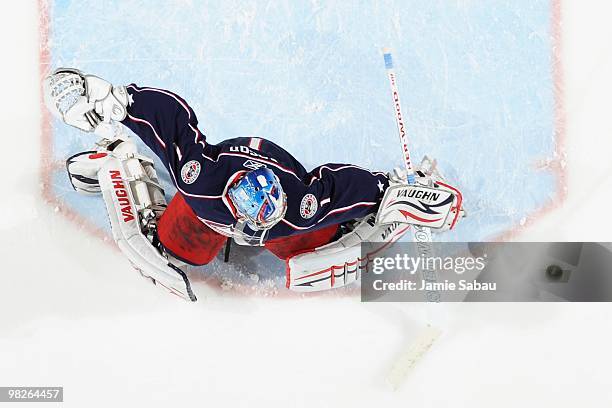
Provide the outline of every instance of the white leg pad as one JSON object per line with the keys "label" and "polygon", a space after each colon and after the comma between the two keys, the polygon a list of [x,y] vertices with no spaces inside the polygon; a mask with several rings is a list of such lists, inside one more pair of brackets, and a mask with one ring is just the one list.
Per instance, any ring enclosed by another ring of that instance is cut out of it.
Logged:
{"label": "white leg pad", "polygon": [[138,271],[145,277],[152,279],[155,284],[162,286],[171,292],[188,300],[195,301],[196,297],[193,293],[188,279],[185,273],[173,265],[157,250],[143,233],[141,229],[139,211],[145,206],[151,203],[151,197],[146,190],[146,183],[142,180],[147,176],[141,164],[135,158],[124,160],[112,156],[101,168],[98,173],[101,191],[106,205],[111,226],[113,237],[120,249]]}
{"label": "white leg pad", "polygon": [[[381,225],[375,223],[376,214],[372,214],[361,221],[354,230],[338,240],[321,247],[317,248],[310,252],[297,255],[287,259],[287,288],[296,291],[305,292],[325,290],[345,286],[359,280],[362,272],[375,254],[400,238],[408,230],[409,225],[397,222],[391,224]],[[377,242],[381,245],[374,245],[369,253],[362,256],[361,245],[363,241]]]}

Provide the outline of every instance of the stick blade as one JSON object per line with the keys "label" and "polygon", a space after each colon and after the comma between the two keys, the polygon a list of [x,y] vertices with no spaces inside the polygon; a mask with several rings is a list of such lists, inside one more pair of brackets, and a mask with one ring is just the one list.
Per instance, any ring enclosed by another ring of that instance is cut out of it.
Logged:
{"label": "stick blade", "polygon": [[432,346],[442,333],[440,329],[428,325],[424,330],[422,330],[416,338],[408,344],[408,345],[399,356],[391,368],[387,376],[387,381],[396,392],[405,379],[410,373],[419,361]]}

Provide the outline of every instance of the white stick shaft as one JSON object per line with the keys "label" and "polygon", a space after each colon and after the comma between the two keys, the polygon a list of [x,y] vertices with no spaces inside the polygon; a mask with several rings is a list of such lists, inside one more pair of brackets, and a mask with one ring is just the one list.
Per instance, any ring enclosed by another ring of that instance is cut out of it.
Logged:
{"label": "white stick shaft", "polygon": [[[414,341],[410,342],[406,350],[401,354],[389,373],[387,379],[396,391],[405,378],[420,359],[430,348],[441,333],[439,329],[428,326]],[[401,106],[392,59],[391,51],[385,47],[383,51],[394,107],[394,112],[400,140],[405,167],[409,184],[415,184],[415,172],[411,160],[408,141]],[[413,226],[411,228],[414,242],[418,245],[419,254],[427,257],[432,256],[433,248],[431,230],[426,227]],[[439,292],[431,293],[427,292],[427,301],[439,302]],[[430,271],[421,271],[424,278],[427,272],[429,280],[434,275],[434,281],[437,281],[437,275],[434,270]]]}
{"label": "white stick shaft", "polygon": [[404,122],[404,118],[401,107],[399,92],[396,81],[396,75],[393,66],[392,56],[389,49],[383,49],[384,55],[385,65],[390,85],[392,99],[394,107],[394,113],[404,160],[404,164],[407,174],[409,184],[414,184],[414,170],[411,159],[410,154],[408,139]]}
{"label": "white stick shaft", "polygon": [[[398,130],[405,168],[407,172],[408,184],[414,184],[415,180],[415,174],[410,155],[408,139],[402,112],[400,98],[396,80],[396,75],[394,71],[392,55],[390,49],[386,48],[383,51],[385,66],[388,75],[394,108],[394,113]],[[432,242],[432,238],[430,229],[426,227],[417,227],[413,226],[412,229],[415,242]],[[430,251],[432,248],[425,248]]]}

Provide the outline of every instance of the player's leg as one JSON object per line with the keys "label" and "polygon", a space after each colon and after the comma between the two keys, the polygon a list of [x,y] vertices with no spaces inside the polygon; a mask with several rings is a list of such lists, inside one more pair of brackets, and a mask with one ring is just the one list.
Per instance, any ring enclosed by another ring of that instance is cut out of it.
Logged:
{"label": "player's leg", "polygon": [[313,231],[281,238],[270,240],[265,243],[265,247],[271,252],[281,259],[287,259],[298,254],[303,253],[324,245],[332,241],[338,236],[339,225],[330,225]]}
{"label": "player's leg", "polygon": [[181,194],[177,193],[169,204],[166,210],[160,218],[158,222],[158,237],[160,242],[169,253],[178,259],[193,265],[203,265],[208,263],[213,260],[226,241],[225,237],[212,230],[199,220],[193,211],[185,201]]}

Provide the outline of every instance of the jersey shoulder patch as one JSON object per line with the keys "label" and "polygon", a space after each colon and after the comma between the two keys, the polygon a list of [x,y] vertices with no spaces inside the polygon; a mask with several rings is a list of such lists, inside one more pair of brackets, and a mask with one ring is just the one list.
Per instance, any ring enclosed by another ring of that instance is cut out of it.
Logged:
{"label": "jersey shoulder patch", "polygon": [[300,213],[301,217],[305,219],[309,219],[313,217],[316,213],[318,209],[318,202],[315,196],[309,193],[304,196],[301,201],[300,206]]}
{"label": "jersey shoulder patch", "polygon": [[181,169],[181,178],[184,183],[189,185],[194,183],[198,178],[200,174],[201,170],[201,163],[196,160],[190,160],[183,165]]}

